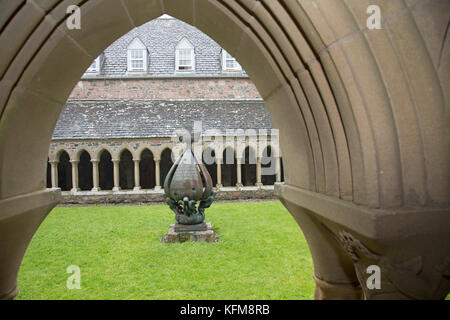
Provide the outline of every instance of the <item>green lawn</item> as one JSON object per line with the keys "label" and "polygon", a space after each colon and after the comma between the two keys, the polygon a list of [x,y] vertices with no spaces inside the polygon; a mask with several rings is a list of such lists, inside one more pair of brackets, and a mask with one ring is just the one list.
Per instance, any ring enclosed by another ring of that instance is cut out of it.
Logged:
{"label": "green lawn", "polygon": [[[207,219],[219,233],[219,243],[200,243],[162,244],[160,239],[175,219],[168,206],[57,207],[53,210],[37,232],[25,255],[18,279],[20,293],[17,299],[312,299],[314,286],[312,277],[313,265],[306,241],[295,221],[279,202],[260,202],[256,203],[215,203],[207,212]],[[68,290],[65,283],[70,275],[65,271],[70,264],[81,267],[81,290]]]}

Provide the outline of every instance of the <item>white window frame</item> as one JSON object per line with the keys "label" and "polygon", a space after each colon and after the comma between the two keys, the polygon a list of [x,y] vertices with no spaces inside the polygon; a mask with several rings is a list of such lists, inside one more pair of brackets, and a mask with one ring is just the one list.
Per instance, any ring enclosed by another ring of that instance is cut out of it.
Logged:
{"label": "white window frame", "polygon": [[[136,38],[130,43],[130,44],[127,48],[127,71],[130,72],[146,72],[148,68],[148,54],[146,46],[144,45],[140,39]],[[132,58],[132,52],[136,51],[141,51],[142,53],[142,58]],[[142,68],[137,68],[133,67],[133,61],[142,61]]]}
{"label": "white window frame", "polygon": [[[234,57],[233,57],[224,49],[222,49],[222,57],[221,55],[222,69],[224,71],[242,71],[242,67],[241,66]],[[227,65],[227,61],[230,60],[234,61],[235,67],[233,68],[229,68]]]}
{"label": "white window frame", "polygon": [[[86,71],[86,73],[91,74],[98,74],[100,71],[100,56],[98,56],[91,64]],[[93,66],[94,64],[94,68]]]}
{"label": "white window frame", "polygon": [[[175,71],[178,72],[195,72],[195,49],[193,45],[185,38],[183,38],[177,45],[175,51]],[[184,65],[180,64],[180,59],[181,51],[184,50],[190,50],[190,58],[191,64],[186,64]],[[183,67],[188,67],[185,69],[179,69]]]}

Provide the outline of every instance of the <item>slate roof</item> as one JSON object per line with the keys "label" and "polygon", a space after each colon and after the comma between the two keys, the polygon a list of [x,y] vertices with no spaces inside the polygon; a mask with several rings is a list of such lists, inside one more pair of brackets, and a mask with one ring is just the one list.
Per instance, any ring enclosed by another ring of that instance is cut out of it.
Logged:
{"label": "slate roof", "polygon": [[[188,75],[193,76],[247,76],[245,71],[233,72],[223,72],[221,66],[221,52],[222,48],[213,40],[205,34],[196,28],[177,19],[165,15],[161,17],[144,24],[134,29],[117,40],[106,49],[103,54],[103,62],[100,74],[94,75],[87,73],[83,77],[117,77],[136,76],[135,72],[131,75],[127,74],[127,47],[137,36],[148,49],[148,71],[144,74],[138,74],[136,75],[153,76],[155,77],[162,76]],[[189,40],[194,47],[196,64],[195,69],[195,73],[175,73],[175,47],[184,37]]]}
{"label": "slate roof", "polygon": [[210,100],[186,101],[176,100],[120,101],[116,100],[84,101],[68,101],[61,114],[53,134],[53,140],[74,140],[97,139],[126,138],[171,137],[176,135],[175,130],[193,126],[194,121],[202,121],[203,134],[206,130],[215,129],[220,129],[225,136],[225,129],[269,129],[273,128],[271,120],[263,101]]}

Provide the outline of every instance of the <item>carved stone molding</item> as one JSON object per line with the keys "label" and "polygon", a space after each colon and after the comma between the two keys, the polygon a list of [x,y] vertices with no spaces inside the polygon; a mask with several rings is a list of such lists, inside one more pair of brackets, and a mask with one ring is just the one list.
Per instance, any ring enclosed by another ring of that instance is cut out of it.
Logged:
{"label": "carved stone molding", "polygon": [[[344,230],[340,230],[336,233],[325,226],[324,227],[332,233],[334,237],[351,258],[354,263],[356,272],[366,299],[434,299],[445,298],[441,295],[449,286],[450,262],[450,255],[440,264],[430,269],[425,267],[426,258],[420,255],[414,256],[409,259],[399,261],[389,253],[380,253],[372,251],[351,233]],[[369,289],[367,285],[367,279],[372,274],[367,272],[367,268],[371,265],[377,265],[381,271],[381,289]]]}

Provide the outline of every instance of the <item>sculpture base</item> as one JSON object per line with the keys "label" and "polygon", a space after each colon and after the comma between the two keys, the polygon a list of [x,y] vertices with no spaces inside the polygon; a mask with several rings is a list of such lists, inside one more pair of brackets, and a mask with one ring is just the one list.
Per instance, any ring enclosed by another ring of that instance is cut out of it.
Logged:
{"label": "sculpture base", "polygon": [[209,242],[218,242],[218,236],[216,232],[212,228],[211,223],[203,223],[196,225],[186,225],[174,224],[170,225],[168,232],[164,236],[161,240],[164,243],[173,243],[190,241]]}
{"label": "sculpture base", "polygon": [[180,232],[199,231],[206,231],[208,230],[208,226],[206,222],[203,222],[203,223],[191,225],[176,223],[174,227],[175,232]]}

